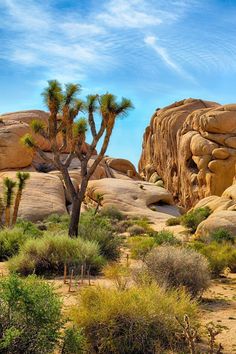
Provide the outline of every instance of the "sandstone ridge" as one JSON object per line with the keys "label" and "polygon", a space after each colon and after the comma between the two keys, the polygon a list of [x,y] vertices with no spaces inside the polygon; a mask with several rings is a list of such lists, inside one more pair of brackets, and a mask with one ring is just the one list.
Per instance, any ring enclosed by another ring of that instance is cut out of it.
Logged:
{"label": "sandstone ridge", "polygon": [[225,189],[229,187],[232,183],[235,175],[236,151],[236,104],[223,105],[213,102],[190,98],[175,103],[162,109],[156,111],[151,119],[150,124],[146,129],[143,138],[142,152],[139,164],[139,172],[142,177],[148,181],[154,181],[161,177],[164,182],[164,186],[171,192],[177,202],[188,209],[195,205],[201,199],[212,195],[221,196]]}

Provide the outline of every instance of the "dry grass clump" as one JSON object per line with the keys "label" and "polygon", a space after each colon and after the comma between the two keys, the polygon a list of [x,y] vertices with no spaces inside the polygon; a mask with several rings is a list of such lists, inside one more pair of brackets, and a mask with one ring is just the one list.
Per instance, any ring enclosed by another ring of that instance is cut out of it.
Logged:
{"label": "dry grass clump", "polygon": [[194,297],[201,295],[203,291],[208,288],[210,280],[209,266],[206,258],[194,250],[171,246],[161,246],[152,250],[147,256],[145,260],[145,264],[150,274],[160,286],[167,288],[176,288],[183,287]]}
{"label": "dry grass clump", "polygon": [[120,291],[116,289],[94,288],[87,288],[82,291],[79,306],[74,308],[72,316],[78,327],[82,328],[90,350],[89,352],[104,353],[138,354],[159,352],[163,353],[168,349],[183,350],[185,344],[182,335],[182,330],[175,317],[182,318],[186,313],[196,325],[197,317],[196,304],[190,300],[189,296],[182,291],[166,291],[153,284],[151,286],[138,288],[134,287],[124,291]]}

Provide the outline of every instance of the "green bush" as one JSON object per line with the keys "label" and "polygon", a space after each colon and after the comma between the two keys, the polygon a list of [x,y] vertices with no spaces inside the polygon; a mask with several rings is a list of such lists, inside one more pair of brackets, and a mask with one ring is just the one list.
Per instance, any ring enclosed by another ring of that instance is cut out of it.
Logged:
{"label": "green bush", "polygon": [[191,233],[195,233],[196,230],[199,224],[204,220],[208,218],[211,213],[211,209],[209,207],[206,207],[202,208],[198,208],[191,211],[185,214],[181,217],[181,224],[190,230]]}
{"label": "green bush", "polygon": [[166,226],[171,226],[180,225],[181,221],[181,217],[172,217],[174,218],[169,218],[166,222]]}
{"label": "green bush", "polygon": [[131,236],[144,234],[145,233],[145,229],[143,227],[136,224],[135,224],[131,226],[127,229],[127,232],[129,232]]}
{"label": "green bush", "polygon": [[170,291],[166,292],[154,285],[150,285],[152,286],[139,288],[133,287],[124,291],[120,291],[115,289],[95,288],[87,288],[82,291],[78,307],[74,308],[72,315],[74,322],[82,329],[85,336],[91,353],[107,353],[138,354],[159,352],[163,354],[166,349],[183,349],[184,343],[182,335],[182,329],[176,320],[177,317],[182,319],[185,314],[189,315],[193,324],[197,322],[196,304],[190,301],[189,297],[184,292],[174,291]]}
{"label": "green bush", "polygon": [[16,223],[15,228],[20,229],[23,233],[24,234],[33,238],[36,238],[42,236],[43,232],[40,230],[38,228],[35,224],[29,221],[21,219],[18,219]]}
{"label": "green bush", "polygon": [[28,239],[33,238],[39,237],[43,234],[42,233],[35,225],[31,223],[26,221],[20,220],[13,229],[4,229],[0,230],[0,261],[6,260],[11,257],[17,254],[19,251],[20,246],[24,244]]}
{"label": "green bush", "polygon": [[145,264],[149,273],[158,284],[166,288],[176,288],[183,287],[194,297],[202,294],[202,292],[208,288],[210,280],[210,274],[207,259],[194,250],[171,246],[161,246],[152,250],[147,256],[145,260]]}
{"label": "green bush", "polygon": [[13,228],[15,229],[4,229],[0,231],[0,261],[6,260],[7,259],[18,253],[20,246],[21,245],[26,241],[27,237],[20,229]]}
{"label": "green bush", "polygon": [[135,259],[139,259],[144,260],[148,252],[153,248],[155,244],[155,240],[153,237],[145,236],[133,236],[135,237],[130,237],[128,240],[128,246],[130,247],[131,253],[131,257]]}
{"label": "green bush", "polygon": [[125,217],[123,213],[118,209],[114,206],[104,206],[100,212],[100,215],[104,217],[106,217],[112,220],[123,220]]}
{"label": "green bush", "polygon": [[191,246],[192,247],[206,257],[209,263],[211,271],[214,276],[218,276],[223,272],[226,267],[230,268],[232,272],[236,272],[236,249],[234,246],[227,244],[222,244],[215,242],[213,242],[207,245],[201,242],[193,242]]}
{"label": "green bush", "polygon": [[137,217],[132,219],[133,223],[133,225],[137,225],[141,227],[145,230],[146,233],[151,232],[153,231],[152,227],[150,225],[150,221],[145,217],[139,218],[141,217]]}
{"label": "green bush", "polygon": [[120,255],[120,249],[121,241],[119,237],[117,237],[116,233],[112,225],[110,220],[106,217],[99,214],[94,215],[93,211],[89,211],[82,214],[79,227],[79,236],[84,239],[95,242],[99,245],[101,255],[108,260],[114,261],[118,259]]}
{"label": "green bush", "polygon": [[33,276],[25,279],[21,279],[15,275],[0,279],[0,350],[1,354],[14,354],[18,353],[31,354],[47,354],[52,353],[54,348],[58,341],[60,336],[60,329],[62,325],[61,316],[61,303],[58,297],[47,283],[40,280]]}
{"label": "green bush", "polygon": [[75,327],[70,327],[65,330],[63,342],[63,346],[61,352],[61,354],[84,354],[86,349],[86,342],[85,338],[82,333],[83,332]]}
{"label": "green bush", "polygon": [[235,243],[235,239],[233,235],[227,230],[225,229],[220,228],[210,233],[210,239],[219,243],[229,243],[233,244]]}
{"label": "green bush", "polygon": [[48,218],[44,220],[45,225],[47,226],[47,230],[51,232],[57,232],[64,231],[68,231],[69,225],[70,216],[68,214],[62,215],[55,214],[51,214]]}
{"label": "green bush", "polygon": [[34,271],[37,275],[44,274],[61,274],[65,263],[69,266],[76,266],[80,267],[82,264],[87,267],[91,267],[91,271],[98,271],[104,262],[99,253],[99,246],[94,242],[93,242],[79,238],[73,239],[65,235],[61,235],[57,236],[48,234],[41,238],[33,240],[29,240],[21,247],[18,255],[9,260],[9,270],[12,272],[17,272],[24,275],[32,274]]}
{"label": "green bush", "polygon": [[155,232],[151,233],[151,236],[154,238],[156,246],[157,245],[167,244],[172,245],[177,245],[181,243],[174,235],[173,232],[172,232],[168,230],[162,230],[158,232]]}

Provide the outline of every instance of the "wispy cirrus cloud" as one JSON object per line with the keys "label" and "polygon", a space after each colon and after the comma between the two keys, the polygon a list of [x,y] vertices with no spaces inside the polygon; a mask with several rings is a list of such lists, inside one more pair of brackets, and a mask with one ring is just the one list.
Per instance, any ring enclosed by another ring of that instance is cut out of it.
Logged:
{"label": "wispy cirrus cloud", "polygon": [[[192,76],[188,72],[193,67],[207,70],[214,67],[219,69],[222,65],[222,59],[227,63],[228,67],[236,67],[236,44],[230,38],[226,40],[220,28],[215,30],[211,33],[205,29],[203,36],[207,44],[206,46],[199,33],[199,27],[196,33],[193,25],[191,31],[186,31],[184,22],[189,13],[199,10],[206,3],[202,0],[139,0],[117,0],[101,1],[99,7],[88,6],[82,15],[80,9],[80,3],[76,4],[65,12],[56,7],[56,2],[51,0],[41,2],[34,0],[0,0],[1,19],[0,28],[3,34],[0,58],[27,67],[38,67],[46,78],[54,76],[68,80],[78,80],[85,77],[94,71],[103,73],[116,68],[129,65],[131,71],[135,64],[141,67],[150,66],[156,67],[157,58],[161,58],[158,62],[176,74],[192,80]],[[150,57],[149,47],[153,49],[153,56]]]}

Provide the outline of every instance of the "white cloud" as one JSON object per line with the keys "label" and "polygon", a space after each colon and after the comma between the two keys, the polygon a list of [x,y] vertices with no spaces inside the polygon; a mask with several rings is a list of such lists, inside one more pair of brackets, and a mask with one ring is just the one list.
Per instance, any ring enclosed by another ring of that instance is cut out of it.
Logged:
{"label": "white cloud", "polygon": [[147,36],[144,40],[145,43],[154,49],[157,54],[158,54],[165,64],[179,73],[182,72],[181,68],[171,59],[166,49],[163,47],[157,44],[157,38],[154,36]]}
{"label": "white cloud", "polygon": [[106,6],[106,10],[98,15],[97,19],[101,21],[105,24],[111,27],[124,28],[144,28],[148,26],[154,26],[162,24],[162,19],[159,15],[157,11],[149,6],[147,1],[143,0],[128,0],[130,1],[122,0],[110,0]]}

